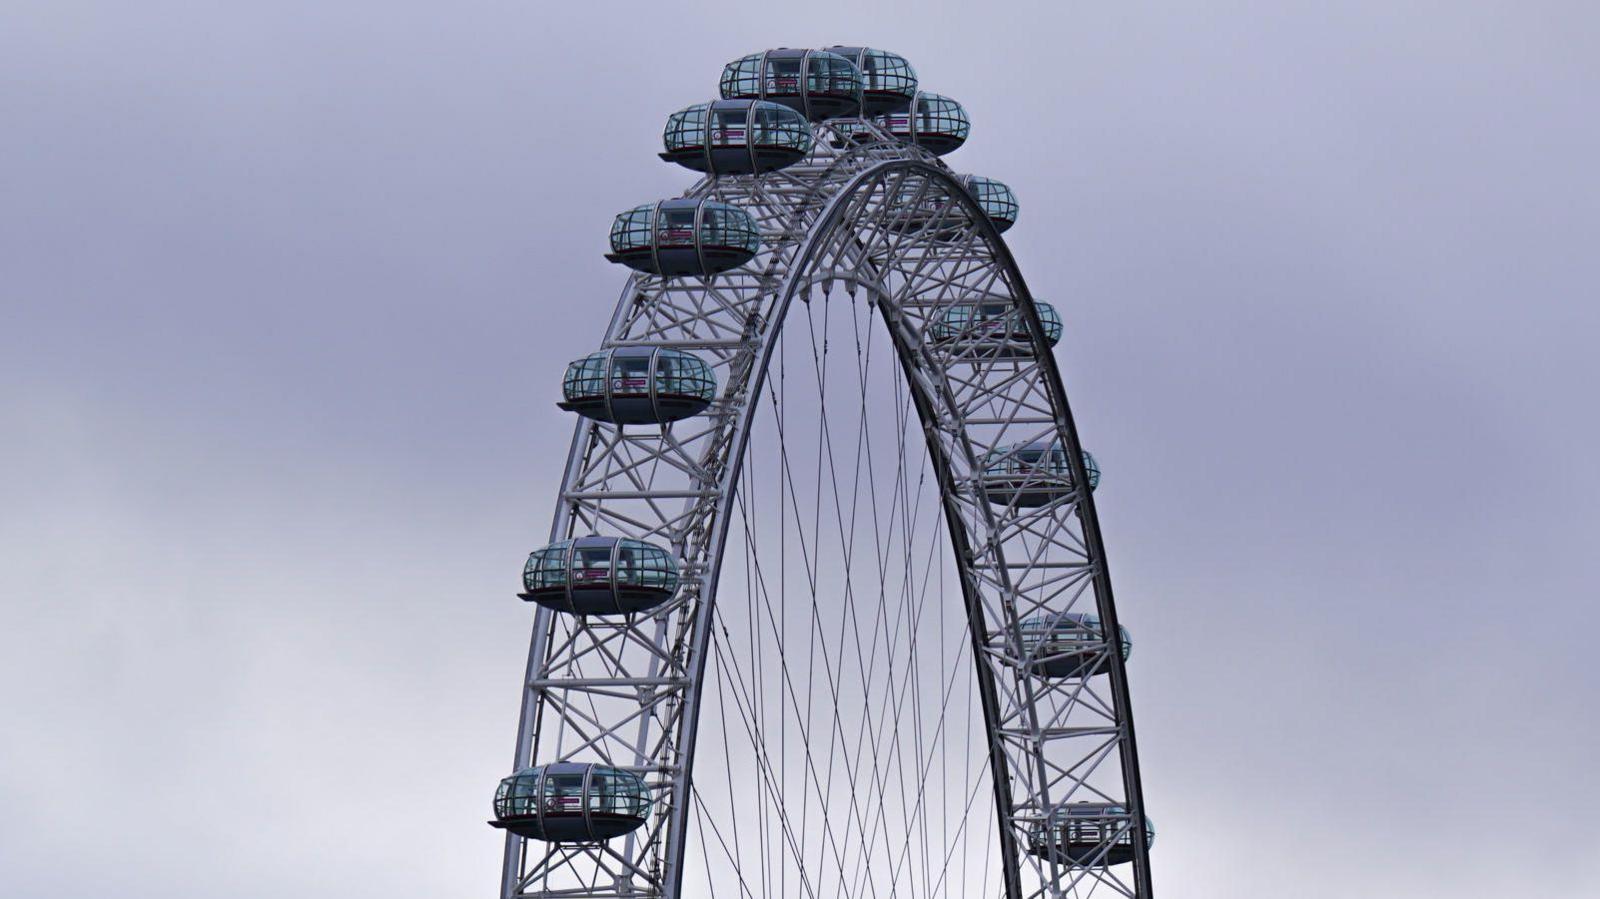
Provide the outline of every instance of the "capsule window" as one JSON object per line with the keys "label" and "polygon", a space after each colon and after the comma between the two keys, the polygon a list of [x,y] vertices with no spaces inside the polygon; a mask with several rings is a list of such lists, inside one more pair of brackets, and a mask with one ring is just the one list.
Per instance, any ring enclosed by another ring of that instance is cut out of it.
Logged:
{"label": "capsule window", "polygon": [[625,772],[595,770],[588,802],[591,810],[598,813],[637,816],[645,815],[648,805],[648,795],[641,780]]}
{"label": "capsule window", "polygon": [[606,355],[597,353],[569,366],[563,379],[563,393],[568,398],[579,396],[595,396],[603,394],[606,377]]}
{"label": "capsule window", "polygon": [[763,106],[758,110],[751,141],[754,146],[779,147],[807,147],[810,142],[810,130],[799,113],[782,106]]}
{"label": "capsule window", "polygon": [[612,395],[625,394],[647,394],[649,390],[649,368],[650,360],[648,356],[640,357],[631,356],[627,357],[612,357]]}
{"label": "capsule window", "polygon": [[576,584],[610,581],[613,547],[609,546],[581,548],[575,552],[572,567],[572,582]]}
{"label": "capsule window", "polygon": [[897,138],[914,142],[937,154],[949,153],[966,141],[970,131],[970,122],[963,108],[956,101],[935,94],[918,92],[907,112],[893,111],[881,119]]}
{"label": "capsule window", "polygon": [[714,394],[715,382],[708,365],[695,356],[662,353],[657,358],[656,387],[658,395],[706,397]]}
{"label": "capsule window", "polygon": [[516,776],[503,779],[498,786],[495,799],[496,813],[500,818],[536,814],[538,784],[536,777]]}
{"label": "capsule window", "polygon": [[1035,308],[1044,330],[1047,342],[1054,345],[1061,339],[1063,328],[1059,313],[1050,304],[1035,302]]}
{"label": "capsule window", "polygon": [[763,55],[758,53],[746,56],[726,66],[720,82],[722,96],[727,98],[756,96],[759,92],[761,66]]}
{"label": "capsule window", "polygon": [[812,94],[831,94],[852,95],[856,87],[858,76],[852,64],[843,58],[830,54],[825,55],[814,55],[809,58],[809,66],[807,90]]}
{"label": "capsule window", "polygon": [[1007,330],[1009,324],[1008,307],[996,304],[986,304],[978,308],[978,313],[975,318],[976,330],[986,333],[1003,332]]}
{"label": "capsule window", "polygon": [[710,143],[714,146],[745,146],[749,140],[748,133],[748,106],[713,111],[713,127],[709,136]]}
{"label": "capsule window", "polygon": [[678,576],[675,562],[665,550],[646,544],[629,542],[619,545],[617,555],[617,582],[634,586],[669,590],[676,589]]}
{"label": "capsule window", "polygon": [[638,583],[642,586],[671,590],[676,589],[678,578],[677,566],[669,553],[657,547],[647,546],[641,548],[636,575]]}
{"label": "capsule window", "polygon": [[1025,474],[1056,470],[1059,462],[1058,458],[1045,448],[1034,446],[1023,446],[995,449],[988,452],[985,473],[991,475],[1002,475]]}
{"label": "capsule window", "polygon": [[935,95],[923,95],[918,101],[912,111],[916,134],[948,134],[965,137],[971,126],[962,108],[955,102],[947,98]]}
{"label": "capsule window", "polygon": [[980,177],[970,177],[965,180],[965,186],[977,201],[983,212],[1004,227],[1016,221],[1020,209],[1014,192],[1005,184],[990,178]]}
{"label": "capsule window", "polygon": [[620,779],[614,777],[607,772],[595,772],[589,796],[589,806],[592,811],[603,813],[616,813],[622,810]]}
{"label": "capsule window", "polygon": [[768,95],[798,95],[800,91],[801,57],[776,59],[768,58],[765,77],[765,90]]}
{"label": "capsule window", "polygon": [[747,249],[752,252],[759,249],[759,235],[751,228],[752,220],[730,206],[726,208],[707,204],[704,208],[702,223],[702,241],[705,246]]}
{"label": "capsule window", "polygon": [[670,149],[689,149],[703,146],[707,109],[704,104],[684,109],[671,115],[664,136],[665,146]]}
{"label": "capsule window", "polygon": [[635,208],[618,216],[614,220],[610,237],[613,249],[617,251],[649,246],[651,242],[651,222],[655,207],[655,204],[646,204]]}
{"label": "capsule window", "polygon": [[908,61],[898,55],[879,50],[868,50],[863,55],[861,61],[861,70],[866,89],[870,91],[903,91],[909,93],[916,85],[916,76]]}
{"label": "capsule window", "polygon": [[546,813],[580,813],[583,809],[583,791],[585,775],[582,771],[575,773],[551,774],[547,772],[544,779],[543,799]]}
{"label": "capsule window", "polygon": [[565,541],[549,545],[533,553],[525,570],[525,585],[528,589],[533,590],[563,587],[567,583],[568,577],[567,555],[571,542]]}
{"label": "capsule window", "polygon": [[1098,624],[1090,620],[1078,621],[1068,617],[1057,623],[1048,635],[1047,645],[1057,643],[1081,643],[1093,641],[1099,635],[1090,628]]}
{"label": "capsule window", "polygon": [[662,247],[695,246],[695,209],[687,209],[669,209],[661,210],[658,216],[658,245]]}
{"label": "capsule window", "polygon": [[773,110],[763,105],[757,105],[752,108],[748,116],[748,145],[753,146],[771,145],[775,142],[773,138],[778,124],[773,114]]}
{"label": "capsule window", "polygon": [[619,582],[630,583],[636,583],[639,575],[639,548],[624,544],[618,544],[615,553],[615,565]]}

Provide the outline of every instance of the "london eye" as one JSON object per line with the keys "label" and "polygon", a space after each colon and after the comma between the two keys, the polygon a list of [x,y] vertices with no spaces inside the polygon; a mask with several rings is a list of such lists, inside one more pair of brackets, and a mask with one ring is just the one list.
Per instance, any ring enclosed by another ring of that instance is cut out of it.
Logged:
{"label": "london eye", "polygon": [[548,397],[575,421],[550,533],[530,547],[520,595],[536,609],[512,769],[494,794],[492,824],[506,832],[501,896],[587,899],[1153,896],[1149,858],[1154,835],[1142,792],[1127,678],[1133,640],[1117,612],[1094,502],[1102,468],[1080,443],[1053,353],[1071,319],[1066,299],[1035,300],[1000,234],[1028,221],[1014,192],[996,178],[955,171],[943,160],[972,137],[972,121],[957,100],[926,91],[908,60],[880,49],[841,46],[756,52],[726,64],[714,95],[666,114],[660,159],[699,175],[682,196],[641,202],[615,215],[607,257],[629,272],[600,341],[579,347]]}

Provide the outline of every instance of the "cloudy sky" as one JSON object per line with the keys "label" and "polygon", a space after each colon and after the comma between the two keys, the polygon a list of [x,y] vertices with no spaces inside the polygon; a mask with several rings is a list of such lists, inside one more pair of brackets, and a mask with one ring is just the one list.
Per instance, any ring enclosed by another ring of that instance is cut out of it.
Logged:
{"label": "cloudy sky", "polygon": [[1600,244],[1600,11],[1580,0],[1232,0],[1094,3],[679,3],[141,2],[22,1],[0,9],[0,798],[0,878],[9,897],[491,896],[501,841],[483,822],[494,782],[508,767],[531,610],[513,597],[523,554],[546,533],[570,422],[552,403],[564,362],[599,338],[623,276],[600,256],[613,212],[685,188],[690,177],[654,158],[665,113],[712,95],[721,63],[756,48],[867,42],[911,57],[927,86],[967,104],[976,132],[951,165],[1005,179],[1024,204],[1010,241],[1035,292],[1061,308],[1068,328],[1059,355],[1082,431],[1108,472],[1098,498],[1124,616],[1140,640],[1131,672],[1162,896],[1245,898],[1600,896],[1600,711],[1597,422]]}

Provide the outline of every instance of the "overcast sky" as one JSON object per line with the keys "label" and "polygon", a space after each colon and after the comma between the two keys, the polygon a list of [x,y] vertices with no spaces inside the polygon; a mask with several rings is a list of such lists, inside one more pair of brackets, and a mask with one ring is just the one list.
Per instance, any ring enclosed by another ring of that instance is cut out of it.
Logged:
{"label": "overcast sky", "polygon": [[9,896],[228,897],[481,896],[496,890],[500,837],[484,824],[494,783],[509,767],[531,610],[513,596],[524,554],[546,534],[571,420],[553,406],[565,362],[598,340],[624,275],[601,258],[612,213],[685,188],[691,176],[656,159],[665,114],[712,95],[723,62],[764,47],[864,42],[905,53],[929,87],[968,105],[975,134],[948,162],[1011,183],[1023,208],[1009,239],[1034,291],[1063,311],[1062,368],[1083,435],[1107,471],[1098,499],[1123,618],[1138,639],[1131,675],[1161,895],[1237,899],[1600,896],[1600,662],[1596,662],[1600,299],[1600,10],[1579,0],[1208,0],[1201,2],[659,4],[318,0],[104,3],[14,0],[0,11],[0,891]]}

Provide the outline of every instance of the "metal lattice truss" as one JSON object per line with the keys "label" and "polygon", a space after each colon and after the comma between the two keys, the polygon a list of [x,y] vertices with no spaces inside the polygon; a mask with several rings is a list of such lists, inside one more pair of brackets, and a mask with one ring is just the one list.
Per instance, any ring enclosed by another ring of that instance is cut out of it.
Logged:
{"label": "metal lattice truss", "polygon": [[[594,533],[646,539],[670,548],[680,559],[684,584],[674,599],[649,613],[625,618],[567,615],[540,608],[534,630],[515,759],[517,767],[558,760],[595,760],[643,774],[656,797],[650,821],[628,837],[594,844],[555,844],[507,837],[503,897],[678,897],[683,876],[698,719],[722,557],[752,417],[779,329],[792,302],[838,295],[873,305],[891,331],[943,490],[943,505],[961,578],[987,734],[1006,897],[1151,896],[1142,799],[1123,659],[1115,649],[1118,625],[1090,493],[1070,488],[1039,508],[992,502],[982,477],[986,456],[1029,441],[1059,441],[1066,449],[1072,485],[1089,483],[1059,377],[1030,295],[996,231],[941,162],[861,121],[816,126],[816,148],[804,162],[765,176],[706,178],[686,194],[736,204],[753,214],[762,229],[763,251],[745,267],[710,279],[633,276],[605,336],[604,347],[644,345],[690,349],[714,364],[721,387],[705,414],[669,425],[615,425],[584,419],[576,426],[551,539]],[[1036,677],[1020,622],[1032,616],[1076,611],[1096,614],[1110,640],[1098,648],[1084,677]],[[1031,329],[1032,351],[1020,353],[933,338],[931,328],[954,303],[1010,303]],[[1114,804],[1126,810],[1097,853],[1029,852],[1030,840],[1056,805],[1084,801]],[[1112,842],[1132,836],[1133,864],[1106,864]]]}

